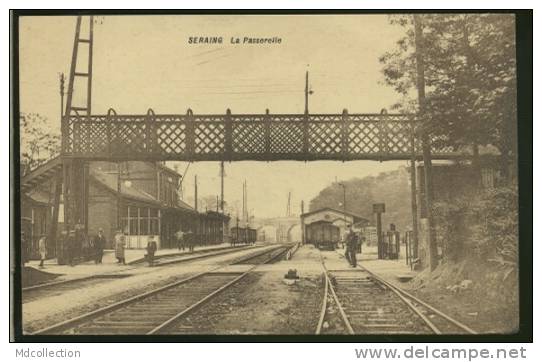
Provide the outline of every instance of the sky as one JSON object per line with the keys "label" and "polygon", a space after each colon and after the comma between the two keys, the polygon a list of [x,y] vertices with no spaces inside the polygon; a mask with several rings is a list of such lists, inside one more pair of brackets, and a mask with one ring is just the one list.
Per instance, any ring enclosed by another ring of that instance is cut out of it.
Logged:
{"label": "sky", "polygon": [[[304,108],[305,71],[309,71],[312,94],[309,100],[309,112],[314,113],[341,113],[345,107],[351,113],[377,113],[397,102],[399,98],[392,88],[384,85],[378,58],[393,47],[402,34],[403,29],[389,24],[386,15],[282,15],[218,16],[185,15],[181,16],[112,16],[98,17],[94,30],[94,47],[92,93],[92,114],[104,114],[111,107],[119,114],[145,114],[150,107],[157,114],[185,113],[189,107],[195,114],[224,113],[229,108],[234,113],[263,113],[267,108],[272,113],[302,113]],[[309,201],[333,181],[361,177],[395,169],[406,163],[365,161],[337,162],[324,161],[308,162],[281,161],[277,162],[238,162],[226,164],[225,198],[231,205],[241,201],[243,179],[248,181],[249,208],[256,217],[283,216],[286,212],[288,192],[292,192],[292,210],[298,214],[301,200]],[[23,17],[20,22],[20,103],[22,112],[37,113],[47,118],[52,132],[60,132],[60,116],[59,73],[69,73],[76,17],[45,17]],[[184,184],[184,196],[193,195],[194,175],[198,174],[199,196],[220,194],[219,164],[215,162],[201,162],[190,165]],[[282,39],[281,44],[230,44],[231,37],[275,37]],[[222,44],[189,44],[189,37],[222,37]],[[178,169],[183,172],[187,164],[178,162]]]}

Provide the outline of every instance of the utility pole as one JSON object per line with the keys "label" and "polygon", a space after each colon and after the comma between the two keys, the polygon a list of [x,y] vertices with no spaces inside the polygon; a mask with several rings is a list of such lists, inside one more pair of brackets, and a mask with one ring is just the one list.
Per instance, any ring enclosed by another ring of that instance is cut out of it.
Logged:
{"label": "utility pole", "polygon": [[305,90],[305,114],[308,114],[308,105],[309,87],[309,75],[308,71],[306,71],[306,75]]}
{"label": "utility pole", "polygon": [[[51,217],[51,221],[50,225],[49,232],[47,239],[50,243],[54,241],[55,245],[55,250],[57,254],[57,258],[61,253],[59,250],[62,246],[57,238],[58,221],[59,213],[60,198],[62,191],[63,182],[62,173],[59,173],[54,179],[54,186],[53,211]],[[65,81],[65,76],[63,72],[59,74],[60,85],[59,89],[60,93],[61,107],[60,114],[61,123],[63,122],[64,110]]]}
{"label": "utility pole", "polygon": [[[122,162],[117,162],[117,229],[121,229],[122,227],[122,209],[123,205],[122,200],[122,187],[121,189],[122,183]],[[129,224],[127,228],[130,228]]]}
{"label": "utility pole", "polygon": [[198,190],[197,175],[195,175],[194,187],[195,197],[194,207],[196,212],[198,211]]}
{"label": "utility pole", "polygon": [[436,241],[432,211],[433,196],[432,173],[431,147],[428,133],[425,128],[426,105],[425,92],[425,76],[423,29],[422,19],[419,14],[414,14],[414,20],[417,78],[417,87],[420,113],[422,120],[422,145],[424,168],[426,214],[429,233],[429,262],[430,270],[433,271],[437,266],[437,250]]}
{"label": "utility pole", "polygon": [[286,215],[288,217],[292,216],[291,215],[291,192],[288,193],[287,212]]}
{"label": "utility pole", "polygon": [[59,74],[60,86],[61,105],[61,113],[60,111],[61,119],[64,115],[64,104],[65,86],[65,76],[64,72]]}
{"label": "utility pole", "polygon": [[343,189],[343,216],[344,226],[346,230],[347,219],[346,216],[346,187],[343,183],[339,183],[340,187],[341,185]]}
{"label": "utility pole", "polygon": [[241,216],[245,221],[246,209],[246,194],[245,196],[246,188],[246,180],[244,180],[243,183],[243,205],[242,216]]}
{"label": "utility pole", "polygon": [[376,214],[376,226],[377,230],[378,250],[378,259],[383,259],[384,257],[382,228],[381,215],[383,213],[385,213],[385,204],[383,203],[379,203],[377,204],[373,204],[373,213]]}
{"label": "utility pole", "polygon": [[245,181],[245,218],[245,226],[248,227],[249,222],[249,218],[248,201],[248,186],[246,180]]}
{"label": "utility pole", "polygon": [[[417,192],[416,169],[416,158],[414,151],[413,149],[412,156],[410,162],[410,171],[411,193],[411,202],[412,224],[412,238],[411,242],[412,244],[412,254],[413,258],[418,258],[418,217],[417,212],[418,208],[417,203]],[[414,136],[412,136],[412,147],[414,150]]]}
{"label": "utility pole", "polygon": [[220,166],[221,185],[221,189],[220,208],[221,212],[224,213],[224,182],[225,172],[224,165],[224,161],[221,161]]}
{"label": "utility pole", "polygon": [[309,111],[308,106],[309,95],[311,95],[314,93],[313,91],[309,89],[309,73],[307,69],[306,73],[305,90],[305,112],[304,110],[305,115],[308,115]]}
{"label": "utility pole", "polygon": [[302,199],[301,204],[301,226],[302,240],[302,244],[304,244],[306,243],[305,236],[305,228],[304,213],[304,202]]}

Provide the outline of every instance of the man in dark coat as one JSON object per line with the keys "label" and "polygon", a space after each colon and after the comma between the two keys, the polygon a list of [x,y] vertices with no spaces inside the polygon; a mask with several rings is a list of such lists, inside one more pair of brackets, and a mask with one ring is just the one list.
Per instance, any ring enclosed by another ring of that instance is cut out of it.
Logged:
{"label": "man in dark coat", "polygon": [[154,237],[152,234],[150,237],[149,235],[148,243],[146,249],[147,252],[146,257],[150,267],[154,266],[155,253],[157,249],[157,244],[155,240],[154,242]]}
{"label": "man in dark coat", "polygon": [[75,266],[76,240],[76,234],[75,230],[70,230],[67,235],[65,244],[66,250],[67,263],[71,266]]}
{"label": "man in dark coat", "polygon": [[103,229],[99,227],[98,233],[94,238],[93,242],[94,254],[94,258],[95,264],[100,264],[102,263],[103,253],[106,243],[106,241],[105,237],[103,233]]}
{"label": "man in dark coat", "polygon": [[190,228],[185,234],[184,236],[185,244],[187,245],[189,252],[193,252],[194,250],[194,248],[196,236],[192,231]]}
{"label": "man in dark coat", "polygon": [[346,238],[347,244],[347,252],[346,250],[347,259],[353,268],[357,266],[356,254],[358,245],[358,238],[356,234],[354,232],[351,227],[351,225],[348,225],[349,230]]}

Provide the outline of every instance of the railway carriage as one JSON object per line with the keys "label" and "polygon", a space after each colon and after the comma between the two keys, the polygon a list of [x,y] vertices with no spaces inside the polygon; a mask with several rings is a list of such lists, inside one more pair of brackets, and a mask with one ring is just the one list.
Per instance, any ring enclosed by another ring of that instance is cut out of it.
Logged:
{"label": "railway carriage", "polygon": [[325,221],[319,221],[311,224],[306,227],[306,238],[307,242],[312,244],[320,249],[331,250],[335,250],[340,240],[340,231],[339,227],[335,225],[331,222]]}
{"label": "railway carriage", "polygon": [[256,229],[245,227],[246,228],[240,227],[232,227],[231,230],[231,242],[233,245],[240,244],[254,244],[256,241],[257,233]]}
{"label": "railway carriage", "polygon": [[302,234],[304,243],[311,244],[320,249],[335,250],[341,241],[341,236],[345,233],[347,225],[355,225],[364,226],[368,224],[368,220],[360,216],[343,210],[343,211],[327,207],[306,213],[301,215]]}

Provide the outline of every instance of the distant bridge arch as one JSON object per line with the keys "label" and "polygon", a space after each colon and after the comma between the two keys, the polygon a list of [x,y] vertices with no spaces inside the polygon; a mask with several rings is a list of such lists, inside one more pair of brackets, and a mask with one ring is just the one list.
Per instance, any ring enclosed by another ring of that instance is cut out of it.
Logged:
{"label": "distant bridge arch", "polygon": [[[258,219],[254,221],[255,226],[258,232],[267,228],[271,227],[275,229],[275,241],[281,243],[297,241],[292,238],[292,231],[296,225],[301,229],[301,222],[299,216],[291,216],[289,217],[280,217],[274,218]],[[266,235],[267,238],[267,232]]]}

